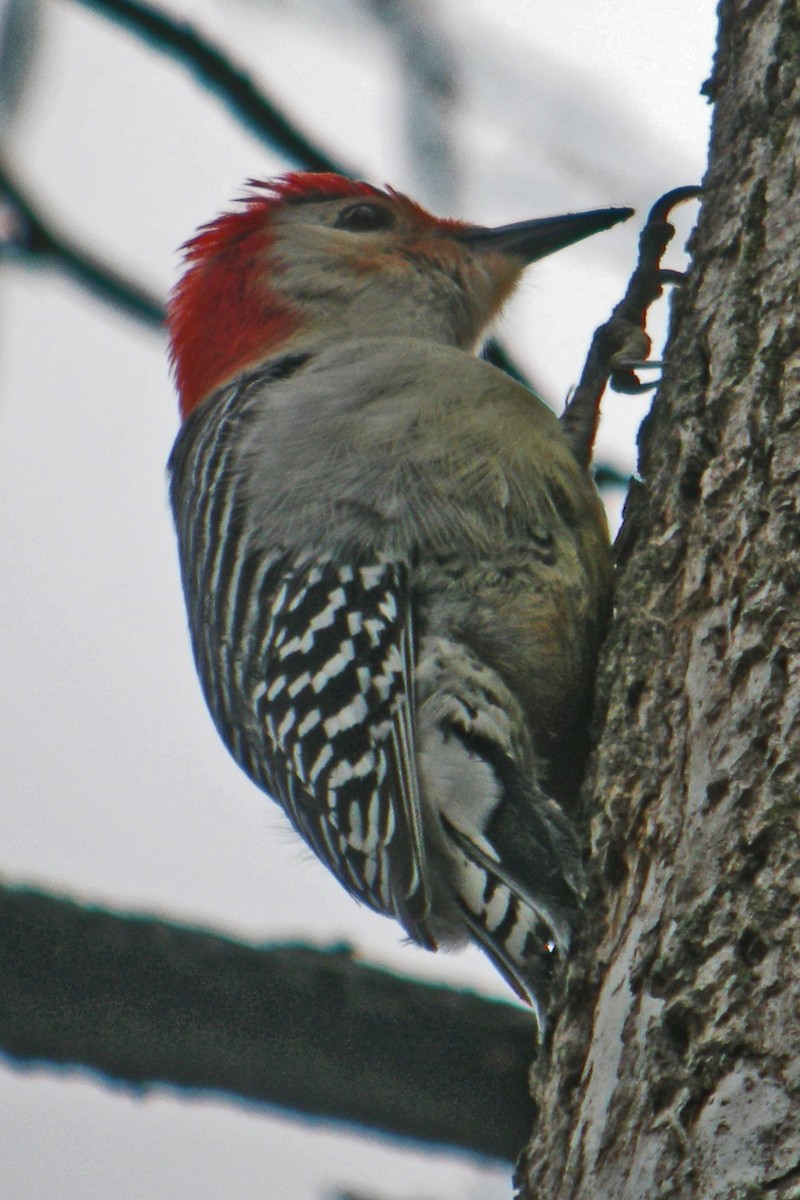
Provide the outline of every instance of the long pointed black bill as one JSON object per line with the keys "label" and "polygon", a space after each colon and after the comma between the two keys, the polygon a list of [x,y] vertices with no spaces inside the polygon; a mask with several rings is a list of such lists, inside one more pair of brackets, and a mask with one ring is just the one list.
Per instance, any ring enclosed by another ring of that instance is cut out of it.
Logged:
{"label": "long pointed black bill", "polygon": [[629,208],[609,208],[521,222],[495,228],[471,227],[458,232],[455,236],[461,241],[478,249],[492,249],[517,257],[529,264],[594,234],[608,229],[632,216],[635,210]]}

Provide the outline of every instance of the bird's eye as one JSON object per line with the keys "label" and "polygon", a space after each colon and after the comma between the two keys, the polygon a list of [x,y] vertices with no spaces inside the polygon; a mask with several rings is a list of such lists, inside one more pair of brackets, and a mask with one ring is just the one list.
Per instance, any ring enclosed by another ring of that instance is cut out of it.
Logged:
{"label": "bird's eye", "polygon": [[335,227],[355,232],[368,232],[389,229],[393,224],[393,214],[384,206],[360,202],[344,209],[339,213],[335,223]]}

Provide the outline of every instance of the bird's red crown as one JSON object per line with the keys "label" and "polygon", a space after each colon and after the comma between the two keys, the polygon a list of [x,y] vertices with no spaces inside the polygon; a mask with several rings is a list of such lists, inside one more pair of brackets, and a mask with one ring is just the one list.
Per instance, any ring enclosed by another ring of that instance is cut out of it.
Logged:
{"label": "bird's red crown", "polygon": [[372,197],[390,198],[423,226],[456,226],[458,222],[440,221],[400,193],[329,173],[294,172],[272,181],[248,180],[252,192],[238,201],[240,206],[203,225],[183,247],[187,269],[171,295],[167,314],[173,370],[180,396],[181,414],[185,419],[200,401],[240,370],[285,341],[299,327],[299,317],[269,285],[263,259],[272,239],[272,216],[278,207],[328,199]]}

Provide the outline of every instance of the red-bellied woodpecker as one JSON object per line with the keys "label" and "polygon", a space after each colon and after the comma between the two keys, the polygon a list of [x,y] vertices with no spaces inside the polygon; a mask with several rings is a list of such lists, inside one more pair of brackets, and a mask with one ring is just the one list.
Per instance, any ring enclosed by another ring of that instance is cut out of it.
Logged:
{"label": "red-bellied woodpecker", "polygon": [[168,316],[183,423],[171,459],[171,492],[195,659],[209,708],[226,746],[251,779],[282,805],[296,830],[355,898],[399,921],[413,941],[430,949],[476,940],[543,1024],[554,966],[566,951],[583,886],[580,853],[568,811],[582,762],[596,656],[609,604],[611,557],[602,504],[554,414],[529,391],[473,354],[478,339],[529,263],[630,216],[628,208],[594,211],[488,229],[433,217],[403,195],[332,175],[298,173],[254,188],[241,209],[206,224],[186,246],[187,270],[173,293]]}

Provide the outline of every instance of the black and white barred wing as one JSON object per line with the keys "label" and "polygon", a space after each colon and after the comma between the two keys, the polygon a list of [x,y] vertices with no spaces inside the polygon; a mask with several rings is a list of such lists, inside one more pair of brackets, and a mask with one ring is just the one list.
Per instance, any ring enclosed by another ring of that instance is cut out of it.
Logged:
{"label": "black and white barred wing", "polygon": [[256,713],[263,736],[272,789],[300,834],[352,895],[378,911],[399,918],[412,938],[424,945],[434,945],[424,923],[429,908],[414,741],[414,636],[407,567],[403,563],[385,562],[354,566],[315,562],[301,565],[286,563],[273,594],[269,624],[257,664]]}

